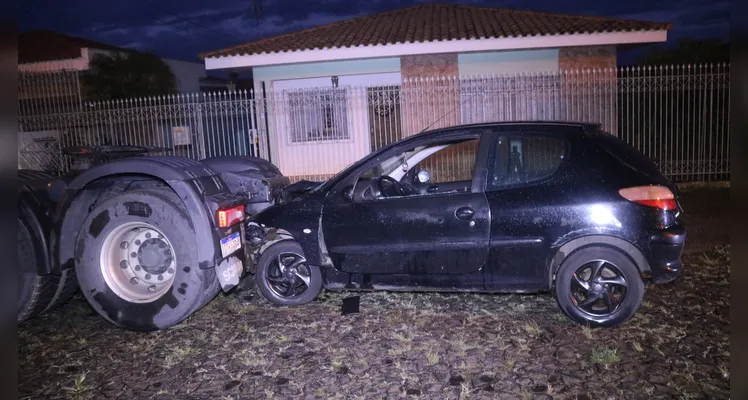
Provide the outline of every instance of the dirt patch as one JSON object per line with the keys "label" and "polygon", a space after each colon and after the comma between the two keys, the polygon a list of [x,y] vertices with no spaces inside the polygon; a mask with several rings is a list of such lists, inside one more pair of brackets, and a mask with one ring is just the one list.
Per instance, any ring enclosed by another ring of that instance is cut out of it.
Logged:
{"label": "dirt patch", "polygon": [[685,252],[704,252],[717,245],[730,242],[728,226],[730,219],[730,204],[729,200],[730,192],[729,186],[722,183],[700,184],[683,185],[681,189],[681,200],[684,210],[683,218],[687,226],[688,232],[688,242]]}
{"label": "dirt patch", "polygon": [[684,258],[685,272],[676,282],[660,286],[648,285],[644,305],[634,319],[617,329],[591,329],[574,324],[560,313],[551,295],[477,295],[389,293],[361,293],[361,313],[343,317],[340,311],[342,298],[356,293],[324,293],[318,301],[300,308],[275,307],[251,292],[221,296],[183,323],[167,331],[143,334],[117,329],[96,316],[80,295],[63,307],[19,327],[19,393],[30,398],[217,399],[362,399],[367,398],[478,399],[537,399],[728,398],[730,383],[729,293],[730,259],[729,237],[719,231],[726,225],[727,207],[714,204],[715,199],[728,199],[713,188],[698,195],[684,197],[684,207],[689,214],[690,248]]}

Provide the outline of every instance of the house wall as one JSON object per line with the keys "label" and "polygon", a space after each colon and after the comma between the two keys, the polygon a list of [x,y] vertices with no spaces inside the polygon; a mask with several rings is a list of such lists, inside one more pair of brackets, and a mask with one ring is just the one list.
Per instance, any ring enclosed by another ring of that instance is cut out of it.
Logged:
{"label": "house wall", "polygon": [[[476,123],[513,120],[534,117],[548,117],[547,111],[555,109],[552,96],[534,96],[521,89],[517,90],[508,89],[505,82],[494,80],[475,84],[482,86],[481,90],[473,91],[469,89],[460,95],[461,123]],[[464,83],[466,79],[476,78],[480,81],[482,76],[494,77],[498,75],[510,79],[517,79],[517,83],[526,82],[536,82],[546,78],[538,76],[544,74],[556,74],[559,69],[559,49],[534,49],[536,50],[501,51],[459,54],[459,72]],[[530,78],[525,74],[539,74]]]}
{"label": "house wall", "polygon": [[286,65],[259,67],[253,68],[252,72],[256,91],[262,90],[262,82],[265,82],[266,88],[270,90],[272,81],[294,79],[337,76],[367,74],[372,74],[394,72],[400,72],[400,59],[396,57],[394,58],[380,58],[376,59],[321,62]]}
{"label": "house wall", "polygon": [[460,76],[466,76],[508,74],[554,72],[559,71],[559,49],[539,49],[541,50],[508,51],[472,53],[460,54],[458,58]]}
{"label": "house wall", "polygon": [[[417,133],[426,128],[433,129],[481,120],[463,121],[462,114],[475,116],[479,119],[493,120],[529,118],[533,116],[515,111],[523,111],[532,95],[527,93],[513,93],[509,96],[487,93],[493,103],[482,101],[483,109],[488,104],[490,111],[465,109],[462,96],[455,89],[455,85],[433,78],[484,75],[507,75],[550,72],[555,73],[564,69],[615,67],[615,47],[545,49],[472,53],[428,54],[376,59],[310,63],[253,68],[255,87],[259,94],[263,82],[272,95],[278,96],[282,90],[306,87],[328,87],[332,85],[330,76],[338,76],[340,85],[368,86],[402,84],[400,118],[402,137]],[[283,99],[278,97],[268,102],[269,154],[272,160],[288,175],[323,175],[336,172],[371,151],[366,122],[365,97],[359,94],[357,105],[348,105],[348,122],[353,136],[351,141],[335,143],[291,143],[287,140],[289,117],[289,111],[272,107],[285,107]],[[551,102],[564,101],[560,108],[590,109],[583,119],[598,122],[602,116],[615,113],[615,97],[591,96],[581,92],[570,99],[553,99],[549,96],[542,101]],[[335,161],[330,161],[319,165],[308,163],[309,157]],[[553,105],[537,104],[537,109],[556,109]],[[264,119],[259,121],[260,128],[264,128]],[[512,108],[514,102],[523,106]],[[398,76],[397,82],[389,81]]]}
{"label": "house wall", "polygon": [[275,80],[271,82],[273,99],[267,103],[275,108],[269,114],[270,140],[272,160],[285,175],[310,179],[324,179],[338,172],[369,153],[371,148],[368,115],[367,93],[361,87],[398,85],[401,79],[399,71],[387,73],[346,75],[339,76],[338,85],[341,89],[346,87],[346,101],[333,101],[333,110],[344,113],[348,137],[344,139],[328,140],[313,142],[293,142],[291,136],[292,118],[317,118],[322,116],[323,109],[311,99],[309,104],[303,106],[304,112],[297,107],[294,111],[288,108],[287,90],[321,88],[332,88],[332,81],[330,76],[307,78]]}
{"label": "house wall", "polygon": [[200,91],[200,79],[207,75],[204,63],[199,63],[169,59],[162,59],[170,67],[178,82],[180,93],[192,93]]}
{"label": "house wall", "polygon": [[588,47],[567,47],[559,49],[559,66],[561,70],[599,68],[615,68],[617,64],[617,56],[615,46],[592,46]]}
{"label": "house wall", "polygon": [[592,82],[579,80],[572,75],[564,75],[562,78],[570,89],[571,95],[567,97],[565,107],[571,107],[576,110],[584,110],[579,117],[585,122],[605,122],[605,126],[610,126],[611,133],[617,134],[617,121],[616,76],[617,56],[615,46],[591,46],[589,47],[575,47],[561,48],[559,54],[559,65],[561,70],[567,71],[591,69],[596,70],[599,78]]}
{"label": "house wall", "polygon": [[[274,82],[294,79],[317,78],[324,78],[325,85],[331,85],[331,76],[338,76],[391,73],[400,73],[400,61],[398,57],[393,58],[383,58],[373,59],[307,63],[258,67],[252,68],[255,92],[258,97],[262,94],[263,82],[269,96],[274,96]],[[263,135],[263,137],[269,136],[268,147],[261,146],[261,152],[264,157],[269,157],[274,163],[280,160],[278,136],[282,134],[278,129],[278,121],[274,118],[265,119],[265,115],[260,115],[258,122],[261,129],[265,129],[265,121],[270,135]],[[270,101],[267,106],[267,116],[280,115],[280,110],[274,110],[276,101]]]}
{"label": "house wall", "polygon": [[459,97],[454,95],[453,89],[449,89],[448,83],[428,79],[428,78],[455,77],[459,75],[459,62],[457,52],[448,54],[435,54],[404,56],[400,57],[402,79],[401,106],[402,136],[406,137],[420,132],[425,129],[435,129],[452,126],[458,124],[460,120]]}

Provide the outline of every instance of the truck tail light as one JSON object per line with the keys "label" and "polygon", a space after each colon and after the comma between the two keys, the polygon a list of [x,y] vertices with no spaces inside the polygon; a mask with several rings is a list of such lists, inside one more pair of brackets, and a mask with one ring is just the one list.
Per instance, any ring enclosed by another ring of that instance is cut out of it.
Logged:
{"label": "truck tail light", "polygon": [[230,208],[218,210],[217,216],[219,228],[227,228],[232,226],[244,220],[245,215],[244,211],[244,207],[245,206],[241,205]]}
{"label": "truck tail light", "polygon": [[633,202],[647,206],[663,210],[675,210],[677,206],[674,196],[671,190],[666,187],[653,185],[651,186],[642,186],[626,188],[619,191],[619,194],[626,199]]}

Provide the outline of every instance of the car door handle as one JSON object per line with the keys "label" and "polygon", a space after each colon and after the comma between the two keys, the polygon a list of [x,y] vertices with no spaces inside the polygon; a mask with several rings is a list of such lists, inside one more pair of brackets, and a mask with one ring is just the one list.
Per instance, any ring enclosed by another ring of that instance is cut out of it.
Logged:
{"label": "car door handle", "polygon": [[455,217],[462,220],[468,220],[472,218],[475,212],[472,208],[468,207],[460,207],[462,208],[458,208],[455,212]]}

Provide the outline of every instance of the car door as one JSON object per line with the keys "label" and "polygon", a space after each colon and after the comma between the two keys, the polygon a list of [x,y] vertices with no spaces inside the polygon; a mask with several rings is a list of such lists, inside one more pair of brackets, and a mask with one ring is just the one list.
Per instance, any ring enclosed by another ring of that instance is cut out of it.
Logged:
{"label": "car door", "polygon": [[537,132],[503,132],[496,135],[489,160],[486,195],[490,205],[491,219],[491,237],[487,265],[484,273],[486,288],[490,290],[535,290],[547,287],[548,279],[547,264],[550,248],[549,238],[554,236],[553,230],[559,228],[563,216],[565,196],[574,182],[560,181],[558,177],[564,169],[569,145],[563,136]]}
{"label": "car door", "polygon": [[[422,274],[458,274],[479,271],[485,263],[490,233],[490,211],[483,189],[485,181],[485,164],[487,157],[487,148],[480,143],[487,139],[478,132],[467,138],[474,144],[473,165],[467,176],[449,176],[450,182],[432,182],[432,186],[463,181],[470,182],[464,191],[461,184],[456,190],[412,193],[406,196],[371,199],[351,199],[340,192],[333,190],[324,203],[322,221],[324,242],[335,265],[340,270],[351,273]],[[423,161],[423,164],[440,165],[445,171],[449,169],[449,155],[433,158],[440,153],[436,153]],[[427,144],[438,144],[438,140]]]}

